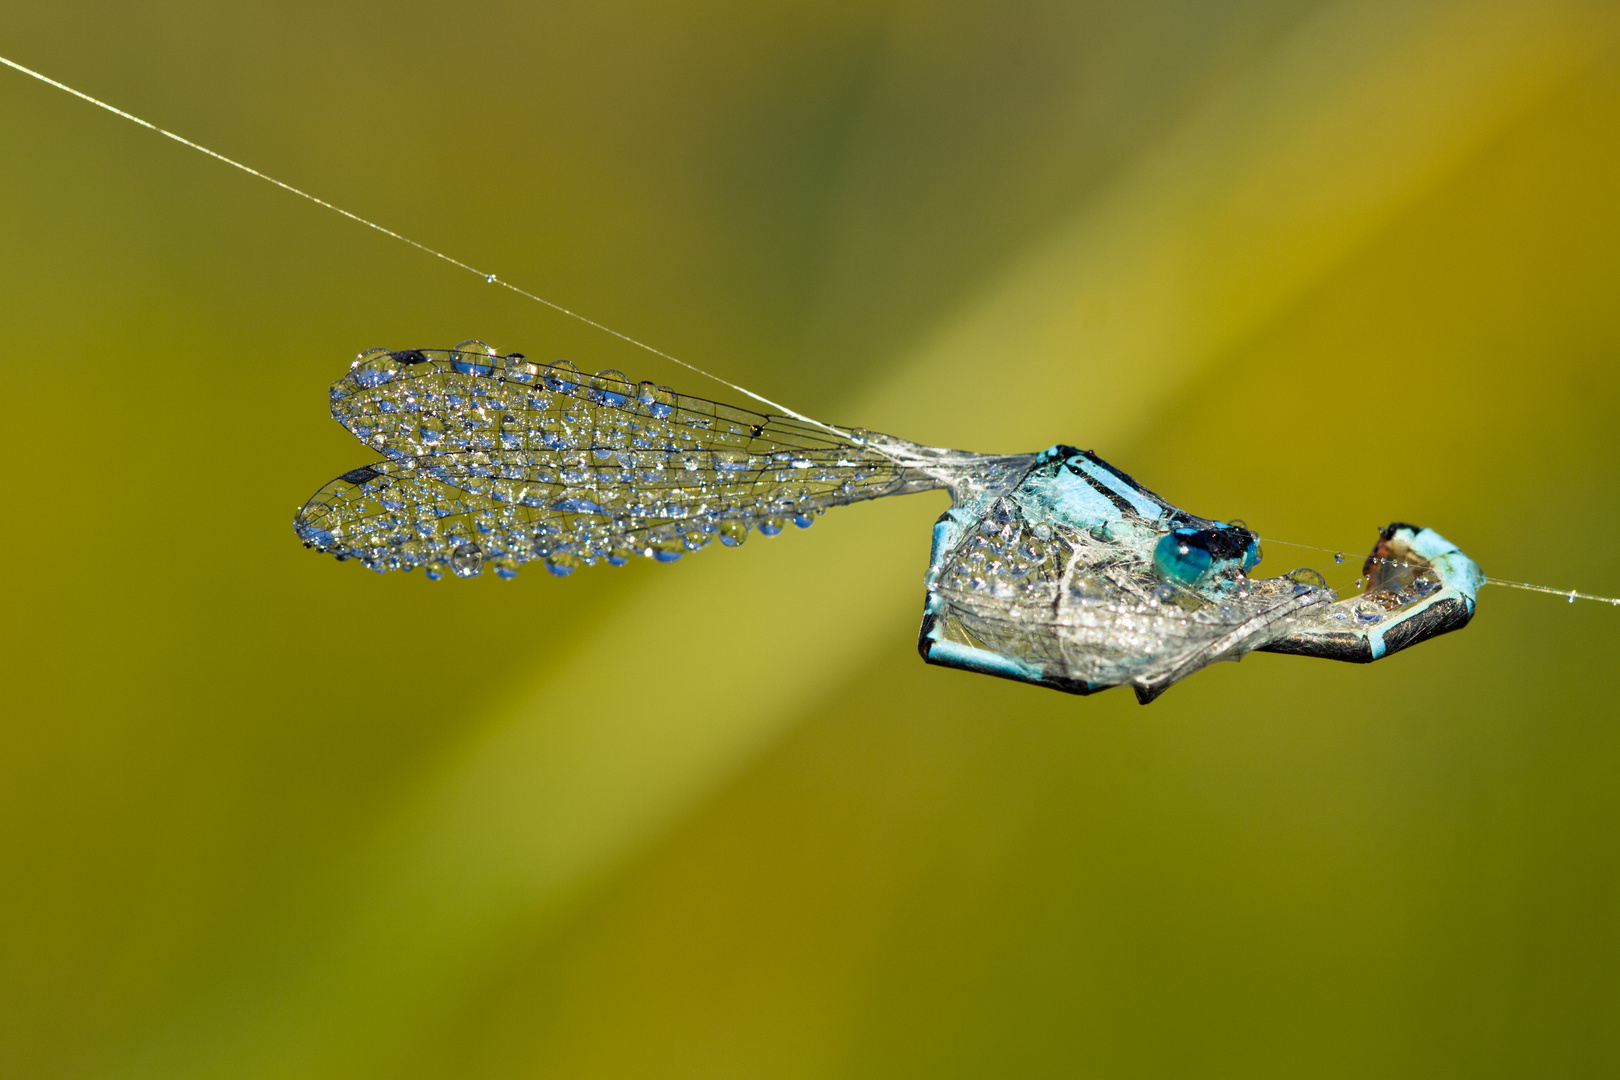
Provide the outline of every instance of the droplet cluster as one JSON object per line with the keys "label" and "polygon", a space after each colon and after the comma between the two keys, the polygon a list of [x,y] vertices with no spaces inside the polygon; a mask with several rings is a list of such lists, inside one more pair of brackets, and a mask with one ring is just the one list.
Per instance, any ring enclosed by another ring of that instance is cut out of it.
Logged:
{"label": "droplet cluster", "polygon": [[294,526],[306,545],[381,571],[422,568],[429,577],[515,576],[522,565],[537,560],[558,576],[598,563],[621,565],[637,555],[669,562],[714,543],[736,547],[755,532],[768,536],[809,525],[828,507],[942,484],[901,466],[874,448],[869,433],[829,431],[795,420],[722,405],[607,370],[587,376],[565,360],[541,365],[472,340],[448,350],[369,350],[329,389],[333,417],[383,459],[344,474],[322,488],[298,512]]}
{"label": "droplet cluster", "polygon": [[1027,521],[1011,498],[1002,497],[993,499],[984,514],[928,578],[929,587],[983,596],[1012,605],[1049,605],[1055,600],[1071,545],[1054,539],[1054,529],[1050,524]]}

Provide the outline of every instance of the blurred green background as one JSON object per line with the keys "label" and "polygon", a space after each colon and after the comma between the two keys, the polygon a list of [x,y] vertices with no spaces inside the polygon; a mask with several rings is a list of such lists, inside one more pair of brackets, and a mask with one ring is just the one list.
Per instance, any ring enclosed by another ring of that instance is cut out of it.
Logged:
{"label": "blurred green background", "polygon": [[[1084,699],[922,665],[913,651],[935,494],[835,511],[809,532],[662,566],[434,584],[311,556],[293,540],[290,513],[317,485],[369,458],[326,414],[325,387],[363,347],[447,346],[466,337],[714,394],[702,380],[10,72],[0,72],[0,313],[10,569],[0,630],[0,1075],[11,1077],[787,1077],[1590,1076],[1620,1071],[1620,714],[1612,700],[1620,611],[1488,588],[1473,627],[1366,669],[1266,655],[1199,674],[1144,710],[1125,691]],[[1612,3],[1472,0],[936,3],[171,3],[12,4],[0,11],[0,52],[814,415],[977,451],[1088,446],[1193,512],[1245,519],[1268,537],[1266,570],[1332,561],[1274,538],[1362,552],[1390,519],[1431,523],[1498,575],[1619,595],[1620,13]]]}

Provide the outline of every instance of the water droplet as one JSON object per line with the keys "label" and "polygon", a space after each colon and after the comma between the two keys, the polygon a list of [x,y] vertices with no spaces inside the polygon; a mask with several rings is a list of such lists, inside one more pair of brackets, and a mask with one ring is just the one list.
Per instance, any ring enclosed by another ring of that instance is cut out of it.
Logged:
{"label": "water droplet", "polygon": [[417,427],[420,440],[426,446],[437,446],[442,443],[445,435],[446,427],[444,420],[434,416],[422,416]]}
{"label": "water droplet", "polygon": [[667,418],[675,412],[676,394],[670,387],[661,385],[652,386],[646,382],[639,384],[637,396],[649,416],[659,419]]}
{"label": "water droplet", "polygon": [[519,564],[516,559],[509,556],[504,556],[495,560],[492,565],[496,576],[503,580],[512,580],[517,576],[519,569]]}
{"label": "water droplet", "polygon": [[457,344],[452,351],[452,368],[457,372],[479,376],[487,376],[493,372],[497,350],[485,343],[472,338]]}
{"label": "water droplet", "polygon": [[478,576],[482,569],[482,551],[476,544],[466,543],[458,546],[452,552],[450,566],[456,576],[466,578]]}
{"label": "water droplet", "polygon": [[1346,556],[1342,552],[1334,553],[1333,559],[1336,564],[1342,564]]}
{"label": "water droplet", "polygon": [[1568,602],[1573,604],[1577,599],[1577,592],[1572,590],[1568,595]]}
{"label": "water droplet", "polygon": [[814,523],[814,516],[807,512],[799,512],[794,514],[792,519],[795,526],[801,529],[807,529]]}
{"label": "water droplet", "polygon": [[561,392],[570,392],[579,386],[582,380],[581,373],[575,365],[564,359],[559,359],[541,369],[542,378],[549,388]]}
{"label": "water droplet", "polygon": [[566,577],[572,573],[582,565],[579,556],[570,550],[557,550],[544,557],[545,568],[555,576]]}
{"label": "water droplet", "polygon": [[1312,588],[1327,589],[1327,582],[1320,573],[1312,569],[1306,568],[1300,568],[1287,573],[1286,578],[1298,585]]}
{"label": "water droplet", "polygon": [[365,354],[354,370],[354,379],[357,384],[366,388],[373,388],[386,384],[398,374],[399,368],[398,362],[391,353],[383,349],[377,349]]}
{"label": "water droplet", "polygon": [[429,580],[436,581],[442,579],[446,571],[447,567],[443,561],[435,559],[427,562],[423,564],[424,576]]}
{"label": "water droplet", "polygon": [[592,398],[602,404],[615,408],[626,408],[629,404],[632,392],[629,380],[623,373],[615,369],[605,369],[596,373],[589,381]]}
{"label": "water droplet", "polygon": [[336,540],[332,532],[308,521],[300,519],[295,524],[295,532],[305,543],[323,550],[334,545]]}
{"label": "water droplet", "polygon": [[760,533],[768,537],[775,536],[781,533],[785,526],[784,518],[772,516],[761,519],[757,524],[757,528]]}
{"label": "water droplet", "polygon": [[512,353],[503,358],[503,371],[507,378],[524,383],[530,382],[538,372],[538,368],[528,362],[523,353]]}
{"label": "water droplet", "polygon": [[485,275],[485,280],[489,283],[495,283],[497,280],[497,275],[491,273]]}
{"label": "water droplet", "polygon": [[748,524],[744,521],[733,519],[721,522],[718,527],[718,534],[721,541],[725,546],[732,547],[740,546],[746,541],[748,530]]}

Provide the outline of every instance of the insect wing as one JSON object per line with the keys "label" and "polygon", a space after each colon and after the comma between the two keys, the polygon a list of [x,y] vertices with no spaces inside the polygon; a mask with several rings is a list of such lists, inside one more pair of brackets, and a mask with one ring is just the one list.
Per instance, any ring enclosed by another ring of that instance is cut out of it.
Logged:
{"label": "insect wing", "polygon": [[[449,562],[458,548],[513,563],[542,557],[556,573],[603,560],[618,564],[637,554],[670,561],[715,541],[739,545],[753,529],[771,536],[791,523],[805,528],[827,507],[930,486],[860,440],[800,422],[678,394],[650,383],[634,384],[614,370],[586,376],[565,362],[541,366],[470,341],[452,350],[373,351],[361,355],[330,391],[334,418],[389,459],[371,468],[388,479],[366,480],[353,492],[336,480],[313,499],[327,510],[300,516],[299,533],[314,546],[336,551],[335,539],[363,530],[368,563],[382,569]],[[403,512],[366,501],[382,483],[398,489],[388,501],[410,507],[409,528],[389,528],[386,520]],[[457,530],[420,535],[434,521],[447,522]]]}
{"label": "insect wing", "polygon": [[500,513],[502,509],[482,496],[449,486],[401,462],[381,461],[349,471],[321,488],[297,513],[294,528],[307,545],[345,559],[356,559],[378,572],[423,566],[431,578],[451,574],[475,577],[489,563],[500,573],[515,573],[518,564],[536,556],[532,528]]}

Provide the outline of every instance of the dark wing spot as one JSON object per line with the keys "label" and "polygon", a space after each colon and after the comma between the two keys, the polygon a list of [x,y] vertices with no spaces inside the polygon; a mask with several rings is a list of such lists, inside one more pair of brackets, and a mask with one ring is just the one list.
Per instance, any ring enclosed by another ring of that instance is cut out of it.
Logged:
{"label": "dark wing spot", "polygon": [[363,466],[342,474],[339,479],[357,486],[363,484],[380,475],[379,471],[369,466]]}

